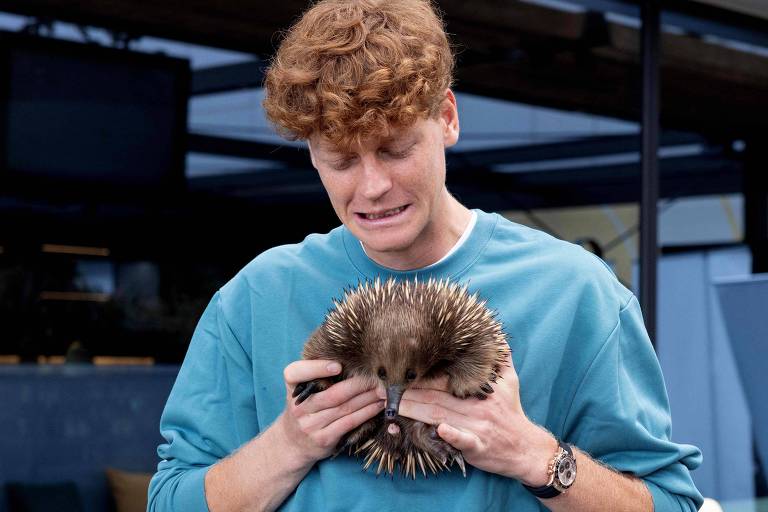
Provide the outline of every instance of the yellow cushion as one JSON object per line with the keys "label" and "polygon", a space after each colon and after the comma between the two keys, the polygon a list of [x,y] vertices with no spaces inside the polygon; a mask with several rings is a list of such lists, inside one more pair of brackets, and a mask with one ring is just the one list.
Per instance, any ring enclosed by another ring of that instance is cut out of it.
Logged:
{"label": "yellow cushion", "polygon": [[105,472],[116,504],[116,508],[117,512],[146,512],[147,506],[147,499],[149,483],[152,477],[152,473],[141,473],[124,471],[112,468],[107,468]]}

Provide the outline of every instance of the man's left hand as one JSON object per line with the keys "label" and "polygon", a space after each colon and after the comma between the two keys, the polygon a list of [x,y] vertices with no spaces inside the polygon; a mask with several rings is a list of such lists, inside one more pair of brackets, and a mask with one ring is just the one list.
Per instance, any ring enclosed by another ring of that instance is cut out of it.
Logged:
{"label": "man's left hand", "polygon": [[548,482],[547,465],[557,450],[557,441],[551,434],[528,419],[523,410],[520,399],[519,381],[510,356],[509,366],[504,368],[497,382],[492,385],[494,391],[484,401],[474,398],[460,399],[445,391],[446,386],[435,386],[443,389],[409,389],[404,393],[399,410],[400,415],[429,424],[438,425],[438,433],[442,439],[461,451],[464,458],[468,463],[482,470],[517,479],[530,486],[542,486]]}

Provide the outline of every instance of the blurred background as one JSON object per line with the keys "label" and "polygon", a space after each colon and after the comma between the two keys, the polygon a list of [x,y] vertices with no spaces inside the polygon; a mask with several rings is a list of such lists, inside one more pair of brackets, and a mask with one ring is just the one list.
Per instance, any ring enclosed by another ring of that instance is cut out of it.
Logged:
{"label": "blurred background", "polygon": [[[278,244],[298,242],[311,232],[326,232],[338,224],[303,144],[281,141],[266,122],[261,106],[263,73],[281,33],[308,6],[305,1],[266,2],[137,0],[7,0],[0,2],[0,452],[0,510],[125,511],[146,507],[146,484],[157,463],[158,419],[198,318],[214,292],[261,251]],[[673,413],[673,440],[701,447],[705,462],[693,475],[702,493],[730,511],[767,510],[768,404],[762,393],[768,383],[768,74],[768,3],[762,0],[444,0],[439,3],[458,55],[456,86],[462,129],[460,143],[448,152],[448,187],[466,206],[491,211],[581,245],[602,257],[641,299],[647,325],[664,370]]]}

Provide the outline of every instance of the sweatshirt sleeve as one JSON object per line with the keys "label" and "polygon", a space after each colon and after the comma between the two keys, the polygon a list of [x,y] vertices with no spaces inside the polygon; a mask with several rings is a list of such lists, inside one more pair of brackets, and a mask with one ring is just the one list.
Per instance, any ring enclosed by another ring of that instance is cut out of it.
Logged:
{"label": "sweatshirt sleeve", "polygon": [[160,445],[157,450],[161,460],[149,486],[148,511],[172,511],[195,512],[208,510],[204,492],[204,477],[210,467],[256,435],[258,422],[253,393],[250,358],[238,341],[224,315],[221,302],[221,292],[217,292],[204,312],[193,335],[188,351],[170,395],[160,421],[160,431],[166,442]]}
{"label": "sweatshirt sleeve", "polygon": [[620,312],[617,324],[586,371],[575,392],[573,401],[562,430],[564,439],[616,470],[632,474],[643,479],[653,497],[655,512],[694,512],[702,505],[703,499],[693,483],[690,472],[702,463],[701,451],[693,445],[678,444],[671,441],[671,418],[667,394],[659,364],[645,328],[637,299],[633,295]]}

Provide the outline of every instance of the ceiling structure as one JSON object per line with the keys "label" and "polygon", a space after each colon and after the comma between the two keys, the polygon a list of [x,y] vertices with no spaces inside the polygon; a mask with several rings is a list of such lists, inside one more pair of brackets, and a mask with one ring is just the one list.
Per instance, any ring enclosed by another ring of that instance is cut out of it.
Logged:
{"label": "ceiling structure", "polygon": [[[452,39],[458,48],[456,87],[459,91],[546,107],[587,113],[638,122],[640,115],[640,34],[637,27],[600,12],[636,13],[641,0],[570,0],[578,8],[567,10],[520,0],[439,0]],[[678,30],[663,32],[661,42],[661,97],[662,147],[693,138],[704,150],[694,157],[667,158],[661,161],[661,197],[740,192],[743,188],[741,154],[732,149],[732,141],[768,131],[768,56],[716,43],[701,33],[736,34],[742,43],[768,36],[767,9],[760,0],[668,0],[663,3]],[[259,86],[264,64],[279,41],[279,34],[308,6],[307,0],[286,0],[268,5],[234,0],[4,0],[1,10],[22,15],[102,27],[136,36],[152,36],[251,53],[255,61],[194,71],[192,90],[196,95]],[[639,149],[639,136],[607,140],[592,138],[530,147],[449,155],[449,182],[468,204],[501,209],[632,201],[639,200],[639,164],[631,163],[576,169],[556,166],[548,171],[498,173],[497,165],[513,162],[566,159],[576,151],[583,158]],[[261,143],[191,133],[189,150],[197,152],[273,160],[276,169],[194,181],[193,190],[249,199],[261,205],[278,199],[287,205],[328,205],[321,187],[302,151],[275,151],[275,147]]]}
{"label": "ceiling structure", "polygon": [[[634,120],[639,119],[639,30],[607,20],[602,14],[594,11],[570,12],[518,0],[440,0],[448,27],[458,48],[457,88],[463,91],[537,105]],[[272,54],[280,32],[308,6],[306,0],[286,0],[263,7],[253,2],[192,0],[5,0],[3,11],[107,27],[133,34],[156,36],[252,53],[265,58]],[[665,127],[728,135],[766,127],[768,119],[759,113],[768,111],[768,58],[707,42],[698,34],[664,33],[662,40],[662,122]],[[702,0],[688,4],[727,6],[766,13],[761,1]]]}

